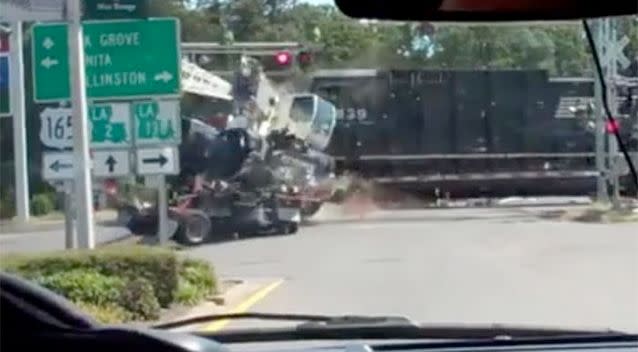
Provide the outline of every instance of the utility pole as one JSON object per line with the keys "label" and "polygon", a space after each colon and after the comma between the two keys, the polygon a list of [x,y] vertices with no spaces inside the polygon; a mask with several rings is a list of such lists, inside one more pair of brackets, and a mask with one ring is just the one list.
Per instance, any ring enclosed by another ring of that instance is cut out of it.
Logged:
{"label": "utility pole", "polygon": [[[609,202],[606,179],[607,173],[605,159],[605,122],[602,104],[602,86],[598,79],[594,79],[595,101],[594,108],[595,120],[595,159],[596,169],[598,173],[597,182],[597,201],[604,203]],[[604,60],[605,56],[603,55],[604,35],[603,20],[599,20],[594,23],[596,27],[595,41],[600,57],[601,66],[605,67]]]}
{"label": "utility pole", "polygon": [[[616,50],[610,50],[610,46],[614,46],[618,42],[615,22],[611,19],[605,19],[607,26],[607,33],[608,39],[607,41],[608,47],[606,51],[608,69],[607,76],[608,102],[613,118],[617,119],[618,110],[617,108],[616,89],[617,65]],[[608,133],[609,141],[609,166],[612,189],[612,203],[614,208],[619,208],[620,204],[620,189],[619,174],[620,161],[618,157],[618,141],[612,133]]]}
{"label": "utility pole", "polygon": [[93,249],[95,245],[95,238],[93,218],[93,199],[92,195],[91,162],[89,151],[89,131],[87,115],[87,104],[85,74],[84,47],[83,32],[81,22],[81,0],[67,0],[69,54],[69,61],[71,69],[71,80],[73,139],[73,149],[76,166],[74,166],[74,182],[76,197],[75,207],[77,222],[78,247],[82,249]]}
{"label": "utility pole", "polygon": [[28,222],[30,217],[28,177],[27,154],[26,121],[25,101],[24,70],[22,23],[21,21],[16,21],[11,23],[11,28],[9,49],[10,55],[10,63],[11,105],[13,108],[13,125],[15,184],[15,200],[16,218],[20,223],[24,223]]}

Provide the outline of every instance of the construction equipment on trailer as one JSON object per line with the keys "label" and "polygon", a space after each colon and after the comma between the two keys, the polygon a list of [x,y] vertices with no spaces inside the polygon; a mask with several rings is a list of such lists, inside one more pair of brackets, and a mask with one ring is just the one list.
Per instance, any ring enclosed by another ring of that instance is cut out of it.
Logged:
{"label": "construction equipment on trailer", "polygon": [[[336,107],[314,94],[286,92],[267,78],[257,60],[243,56],[231,84],[224,84],[219,77],[200,75],[215,84],[201,84],[201,80],[194,80],[185,86],[198,94],[220,99],[232,97],[232,112],[224,123],[216,128],[196,119],[184,118],[182,129],[184,135],[180,147],[181,172],[179,183],[181,190],[170,210],[170,218],[179,223],[174,237],[183,244],[193,245],[230,236],[267,232],[296,233],[301,217],[313,215],[330,195],[330,184],[334,164],[330,157],[322,152],[328,145],[336,124]],[[155,205],[135,206],[128,202],[121,205],[122,218],[134,233],[153,233],[156,226]],[[202,72],[188,64],[188,73],[197,74]]]}

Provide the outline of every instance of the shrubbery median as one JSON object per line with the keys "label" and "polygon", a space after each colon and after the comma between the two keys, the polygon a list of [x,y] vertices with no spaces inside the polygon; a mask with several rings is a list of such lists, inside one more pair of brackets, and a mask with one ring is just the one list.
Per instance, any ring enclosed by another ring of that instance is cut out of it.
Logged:
{"label": "shrubbery median", "polygon": [[19,255],[7,256],[0,261],[0,268],[4,271],[13,273],[31,280],[60,294],[75,303],[88,314],[105,323],[152,320],[158,319],[162,308],[168,308],[175,304],[186,305],[198,304],[216,292],[217,282],[212,266],[204,261],[180,257],[172,250],[140,246],[113,246],[107,248],[90,251],[69,251],[30,255]]}

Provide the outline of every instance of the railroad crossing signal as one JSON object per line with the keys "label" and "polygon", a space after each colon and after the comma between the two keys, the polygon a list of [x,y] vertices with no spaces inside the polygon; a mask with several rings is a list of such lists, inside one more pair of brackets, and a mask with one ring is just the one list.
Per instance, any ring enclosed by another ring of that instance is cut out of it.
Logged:
{"label": "railroad crossing signal", "polygon": [[615,42],[610,42],[608,48],[607,46],[608,52],[606,55],[610,55],[613,59],[614,57],[618,63],[623,70],[630,66],[631,62],[623,52],[625,48],[630,42],[629,38],[625,34],[621,39]]}

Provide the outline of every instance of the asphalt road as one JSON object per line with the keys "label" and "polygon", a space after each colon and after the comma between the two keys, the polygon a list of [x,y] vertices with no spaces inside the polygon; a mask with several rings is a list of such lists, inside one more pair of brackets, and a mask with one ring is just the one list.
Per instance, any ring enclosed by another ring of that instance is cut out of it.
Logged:
{"label": "asphalt road", "polygon": [[[43,231],[36,231],[24,233],[14,233],[4,232],[0,227],[0,253],[36,253],[48,251],[62,250],[65,249],[65,235],[64,230],[59,228]],[[131,232],[127,229],[122,227],[100,226],[95,226],[96,240],[96,244],[102,244],[122,239],[128,237]]]}
{"label": "asphalt road", "polygon": [[[331,314],[403,315],[423,323],[503,323],[582,327],[603,327],[638,331],[638,227],[635,223],[606,225],[561,222],[541,219],[534,215],[540,208],[405,210],[375,212],[362,219],[346,219],[336,209],[323,215],[314,226],[303,227],[298,235],[249,239],[207,245],[189,250],[191,255],[211,260],[219,274],[227,277],[283,279],[283,283],[251,307],[249,311]],[[232,323],[227,327],[272,326],[285,324],[280,322]]]}

